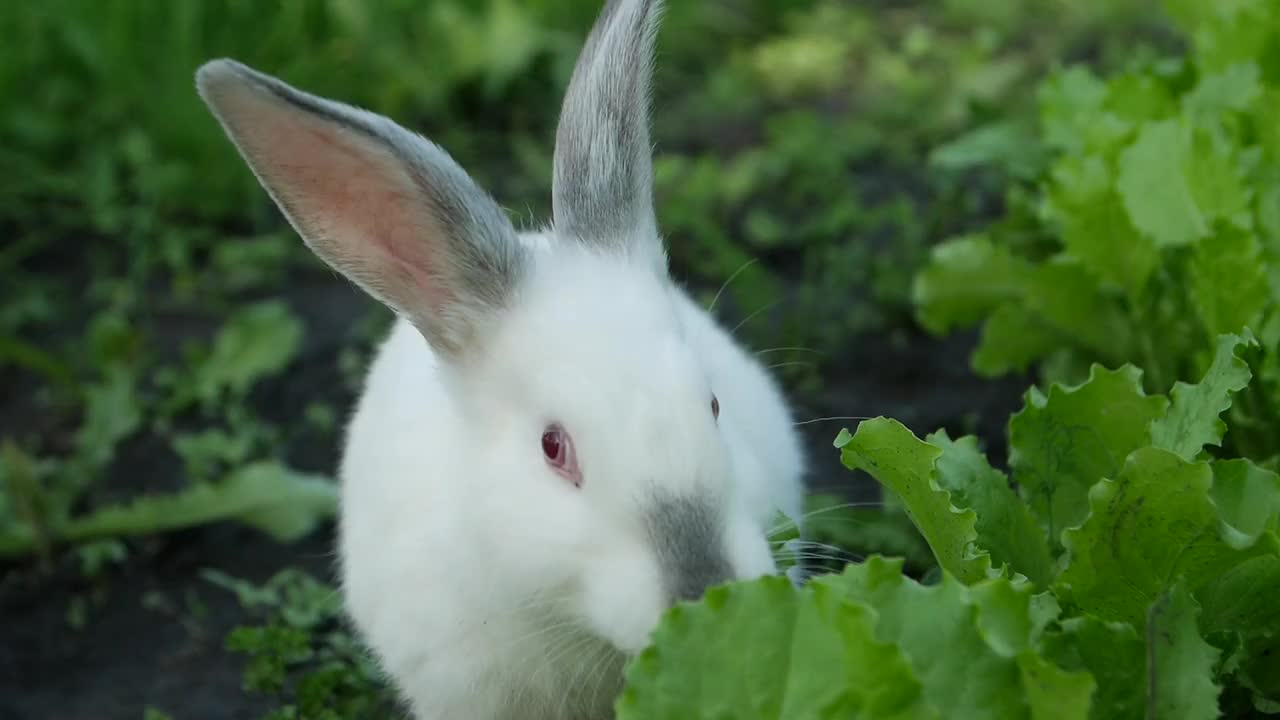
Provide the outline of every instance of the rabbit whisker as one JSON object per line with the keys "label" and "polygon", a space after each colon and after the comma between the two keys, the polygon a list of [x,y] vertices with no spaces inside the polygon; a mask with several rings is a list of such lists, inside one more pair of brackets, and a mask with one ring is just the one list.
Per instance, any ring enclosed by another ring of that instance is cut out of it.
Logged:
{"label": "rabbit whisker", "polygon": [[730,335],[736,335],[737,331],[743,327],[748,322],[757,316],[779,304],[778,300],[769,303],[750,314],[730,330]]}
{"label": "rabbit whisker", "polygon": [[795,346],[791,347],[779,347],[763,349],[754,351],[755,356],[778,352],[784,352],[788,351],[799,352],[806,352],[818,355],[826,355],[826,353],[809,348]]}
{"label": "rabbit whisker", "polygon": [[829,416],[825,417],[820,417],[794,423],[793,426],[802,426],[820,422],[843,420],[868,421],[875,418],[863,416]]}
{"label": "rabbit whisker", "polygon": [[[883,503],[879,501],[860,501],[837,504],[816,509],[802,514],[798,521],[802,521],[817,515],[843,509],[865,507],[878,507]],[[797,522],[788,518],[780,523],[773,529],[767,532],[767,536],[771,537],[781,531],[794,526]]]}
{"label": "rabbit whisker", "polygon": [[758,261],[753,257],[744,263],[733,273],[727,278],[715,295],[707,310],[708,314],[713,312],[721,295],[734,279],[751,265]]}

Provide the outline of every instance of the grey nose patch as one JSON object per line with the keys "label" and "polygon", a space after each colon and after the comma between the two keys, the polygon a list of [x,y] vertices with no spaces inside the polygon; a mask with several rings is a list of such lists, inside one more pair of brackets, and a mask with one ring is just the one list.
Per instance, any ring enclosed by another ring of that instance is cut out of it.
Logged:
{"label": "grey nose patch", "polygon": [[656,551],[667,592],[672,601],[697,600],[708,587],[728,581],[734,576],[725,552],[719,514],[711,503],[695,498],[662,498],[655,502],[648,519],[649,532]]}

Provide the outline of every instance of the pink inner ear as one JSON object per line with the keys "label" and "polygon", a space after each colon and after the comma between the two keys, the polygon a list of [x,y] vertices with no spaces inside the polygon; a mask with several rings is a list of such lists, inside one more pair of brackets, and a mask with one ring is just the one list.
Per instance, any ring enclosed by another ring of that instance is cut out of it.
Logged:
{"label": "pink inner ear", "polygon": [[252,92],[242,99],[253,105],[241,123],[262,177],[284,204],[315,252],[327,263],[364,285],[386,302],[410,313],[426,309],[437,312],[454,297],[448,288],[448,274],[443,247],[446,240],[425,197],[396,157],[378,142],[300,111],[281,102],[268,100]]}

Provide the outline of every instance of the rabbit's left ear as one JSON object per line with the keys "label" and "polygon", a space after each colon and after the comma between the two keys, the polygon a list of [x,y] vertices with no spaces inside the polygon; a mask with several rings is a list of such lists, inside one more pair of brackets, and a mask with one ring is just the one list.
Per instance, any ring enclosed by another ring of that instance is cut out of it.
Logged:
{"label": "rabbit's left ear", "polygon": [[553,210],[556,232],[591,245],[628,252],[638,251],[665,264],[665,257],[657,232],[653,203],[652,155],[649,127],[649,106],[655,36],[661,9],[661,0],[609,0],[589,34],[572,76],[561,110],[554,155]]}
{"label": "rabbit's left ear", "polygon": [[197,73],[197,90],[244,159],[308,246],[323,260],[379,300],[409,318],[438,352],[457,357],[472,343],[480,330],[508,305],[528,262],[512,225],[502,210],[443,149],[381,116],[297,90],[279,80],[229,59],[207,62]]}

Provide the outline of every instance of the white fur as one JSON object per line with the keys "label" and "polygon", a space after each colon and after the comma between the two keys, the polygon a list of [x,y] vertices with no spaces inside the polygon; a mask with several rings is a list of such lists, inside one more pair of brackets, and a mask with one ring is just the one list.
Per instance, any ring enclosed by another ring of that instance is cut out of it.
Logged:
{"label": "white fur", "polygon": [[[595,718],[607,716],[620,681],[621,650],[640,650],[664,608],[657,566],[639,523],[639,506],[651,484],[684,492],[693,477],[714,477],[725,485],[709,488],[731,509],[729,554],[740,578],[775,572],[764,532],[775,510],[799,517],[802,460],[789,412],[765,370],[682,291],[634,264],[555,242],[550,236],[524,236],[527,245],[540,248],[533,278],[493,339],[492,351],[475,367],[444,373],[420,333],[400,319],[377,355],[349,430],[342,468],[341,550],[344,592],[351,617],[406,694],[418,718]],[[545,467],[539,444],[540,431],[552,414],[572,433],[586,479],[580,492]],[[721,401],[720,420],[714,423],[706,403],[713,388]]]}

